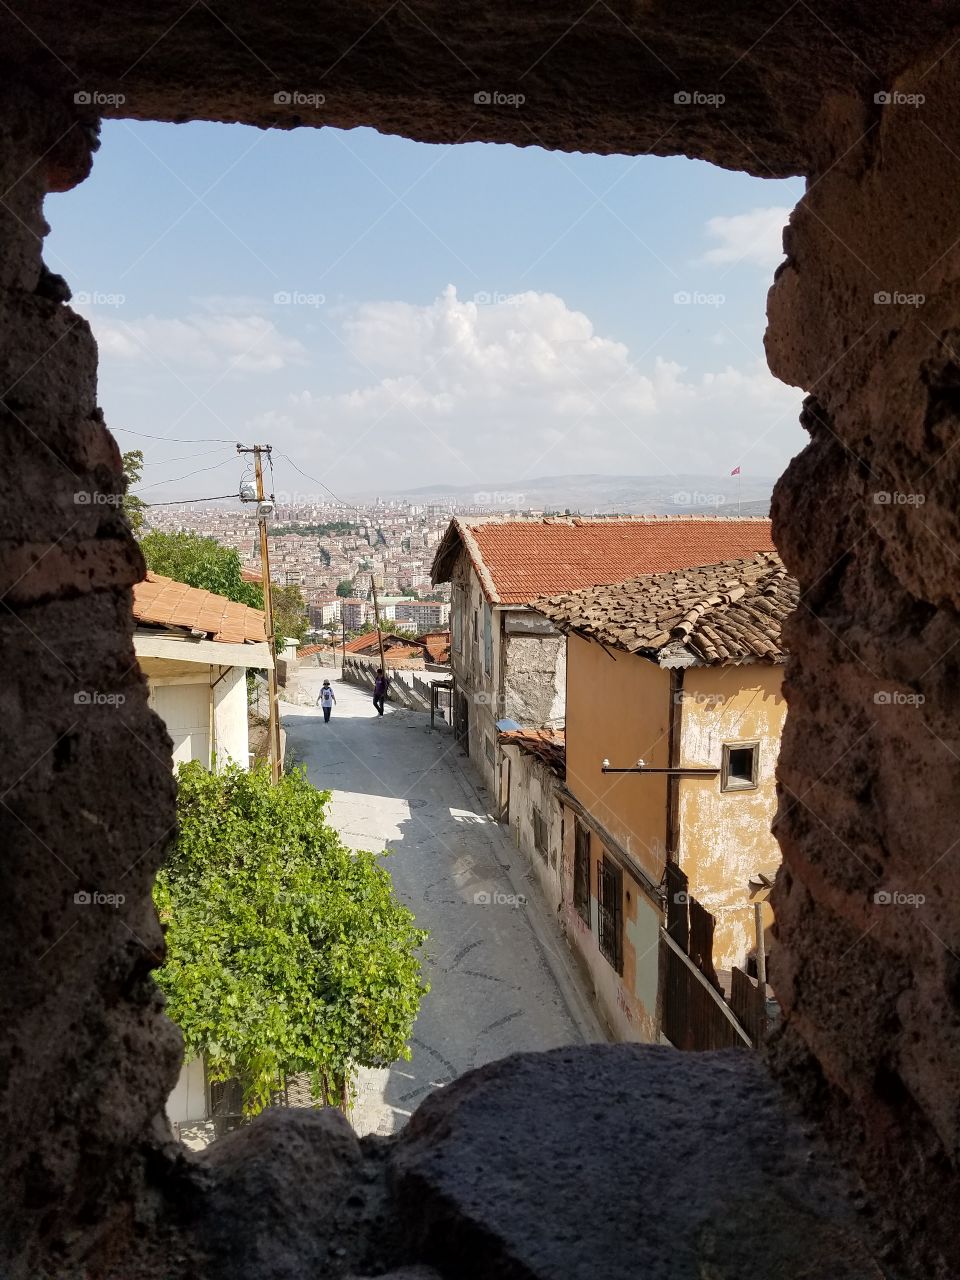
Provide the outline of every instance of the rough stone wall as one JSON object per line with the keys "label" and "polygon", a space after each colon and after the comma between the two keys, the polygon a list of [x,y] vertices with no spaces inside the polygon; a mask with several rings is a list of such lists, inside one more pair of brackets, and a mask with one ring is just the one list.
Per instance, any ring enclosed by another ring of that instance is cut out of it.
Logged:
{"label": "rough stone wall", "polygon": [[[148,891],[174,816],[168,745],[133,664],[129,588],[143,566],[111,503],[76,503],[76,492],[117,495],[120,459],[95,406],[96,353],[88,327],[64,305],[65,285],[41,266],[42,197],[85,176],[97,106],[73,115],[76,92],[123,93],[112,114],[274,123],[370,123],[426,139],[482,138],[578,148],[694,154],[760,173],[811,172],[811,185],[786,238],[790,258],[771,295],[768,352],[775,373],[812,393],[804,415],[812,440],[777,488],[776,537],[804,592],[791,632],[779,834],[785,857],[776,898],[780,944],[772,973],[786,1016],[770,1061],[783,1080],[821,1116],[885,1203],[917,1275],[960,1275],[953,1219],[960,1137],[960,926],[956,823],[959,766],[957,430],[960,405],[960,262],[956,245],[960,142],[956,3],[917,2],[877,14],[872,2],[718,5],[572,8],[352,5],[288,0],[275,10],[238,2],[227,25],[211,8],[129,0],[70,8],[35,0],[28,25],[8,6],[0,15],[0,169],[0,415],[7,433],[0,626],[4,661],[3,850],[3,1176],[14,1208],[1,1228],[5,1276],[94,1274],[131,1277],[130,1242],[147,1239],[162,1204],[181,1206],[206,1185],[222,1189],[240,1226],[261,1222],[241,1212],[274,1177],[278,1206],[294,1201],[304,1152],[287,1152],[292,1174],[277,1172],[284,1152],[262,1129],[263,1175],[190,1166],[168,1146],[161,1112],[180,1058],[177,1033],[162,1019],[148,973],[162,945]],[[583,1168],[538,1154],[557,1118],[531,1125],[525,1107],[542,1083],[534,1066],[523,1068],[522,1125],[497,1127],[483,1174],[502,1214],[514,1201],[497,1179],[503,1133],[519,1133],[538,1159],[529,1185],[554,1168],[576,1192]],[[629,1090],[616,1074],[581,1108],[592,1120],[635,1118],[655,1079],[646,1058]],[[751,1205],[725,1206],[718,1223],[763,1222],[763,1263],[796,1209],[792,1191],[774,1225]],[[686,1167],[725,1135],[726,1093],[685,1139]],[[323,1216],[337,1190],[333,1175],[291,1228],[314,1239],[344,1222]],[[675,110],[676,89],[715,90],[723,79],[730,110]],[[475,90],[514,90],[526,78],[530,110],[479,110]],[[671,1113],[654,1108],[648,1147],[663,1161],[678,1152]],[[541,1200],[518,1238],[525,1250],[552,1234]],[[326,94],[323,109],[281,109],[277,88]],[[663,1178],[660,1165],[620,1169],[618,1186]],[[560,1224],[608,1223],[578,1200]],[[76,892],[124,895],[123,906],[74,902]],[[479,1120],[463,1139],[466,1166],[485,1140]],[[453,1193],[445,1190],[430,1229],[446,1233]],[[159,1275],[188,1271],[183,1255],[167,1251]],[[430,1114],[412,1132],[430,1159]],[[308,1274],[305,1244],[284,1274]],[[9,64],[19,64],[30,87],[17,92]],[[491,1214],[471,1242],[491,1243]],[[763,1083],[747,1081],[746,1117]],[[700,1088],[689,1073],[681,1112]],[[594,1127],[574,1152],[600,1145]],[[559,1274],[526,1264],[508,1274]],[[222,1273],[240,1275],[223,1245]],[[876,103],[876,89],[907,97]],[[610,1185],[607,1166],[588,1185]],[[78,703],[79,692],[115,698]],[[681,1059],[667,1077],[694,1070]]]}
{"label": "rough stone wall", "polygon": [[853,101],[835,114],[832,163],[814,176],[785,237],[790,256],[770,295],[767,346],[773,372],[811,392],[803,417],[812,439],[777,486],[774,536],[802,589],[802,602],[789,627],[788,716],[779,771],[783,791],[776,828],[785,858],[774,899],[779,945],[773,957],[773,982],[785,1011],[784,1033],[774,1048],[773,1064],[830,1124],[841,1148],[857,1157],[872,1187],[887,1201],[920,1274],[960,1275],[960,1243],[955,1222],[960,1121],[960,858],[956,817],[960,783],[960,448],[960,249],[957,238],[957,194],[960,181],[960,60],[956,49],[933,49],[889,87],[899,96],[879,114]]}
{"label": "rough stone wall", "polygon": [[[0,94],[0,415],[5,441],[0,634],[4,742],[0,810],[2,946],[0,1092],[0,1176],[5,1189],[0,1268],[7,1277],[58,1274],[58,1261],[129,1230],[131,1205],[143,1189],[146,1144],[163,1142],[162,1104],[179,1068],[179,1033],[163,1017],[150,972],[163,945],[149,889],[175,816],[169,738],[151,711],[132,645],[131,584],[143,575],[142,558],[114,503],[122,485],[120,456],[96,406],[96,347],[87,323],[65,306],[66,286],[41,265],[45,191],[66,188],[86,175],[95,138],[55,104],[7,84]],[[116,905],[95,899],[98,894],[124,899]]]}

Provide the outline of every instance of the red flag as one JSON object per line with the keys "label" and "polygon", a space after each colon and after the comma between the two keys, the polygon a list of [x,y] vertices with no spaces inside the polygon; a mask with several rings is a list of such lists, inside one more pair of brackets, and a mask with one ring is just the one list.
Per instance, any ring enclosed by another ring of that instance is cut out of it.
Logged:
{"label": "red flag", "polygon": [[741,471],[741,467],[739,465],[730,472],[730,476],[740,475]]}

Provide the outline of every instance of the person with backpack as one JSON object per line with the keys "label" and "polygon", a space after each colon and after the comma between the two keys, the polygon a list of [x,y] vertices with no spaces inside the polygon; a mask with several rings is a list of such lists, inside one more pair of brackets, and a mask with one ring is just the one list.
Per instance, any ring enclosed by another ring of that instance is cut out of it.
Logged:
{"label": "person with backpack", "polygon": [[389,681],[382,667],[378,672],[374,685],[373,702],[380,716],[384,715],[384,703],[389,685]]}
{"label": "person with backpack", "polygon": [[317,701],[323,710],[324,722],[328,723],[330,719],[332,708],[336,702],[336,697],[328,679],[324,679],[320,693]]}

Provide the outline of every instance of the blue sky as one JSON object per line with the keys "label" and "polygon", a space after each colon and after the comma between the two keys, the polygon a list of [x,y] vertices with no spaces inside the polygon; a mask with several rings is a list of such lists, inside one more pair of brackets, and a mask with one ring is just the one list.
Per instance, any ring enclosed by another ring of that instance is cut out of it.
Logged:
{"label": "blue sky", "polygon": [[[775,476],[805,441],[796,421],[801,394],[778,383],[764,369],[762,346],[765,297],[779,253],[779,226],[802,193],[801,180],[767,182],[684,159],[597,157],[483,144],[431,147],[365,130],[266,132],[239,126],[106,123],[92,176],[79,189],[47,199],[47,265],[65,275],[101,346],[100,400],[122,446],[145,448],[147,497],[156,500],[231,492],[240,471],[223,439],[269,442],[342,494],[443,483],[522,488],[525,478],[570,473],[725,475],[740,462],[745,475]],[[277,485],[311,487],[289,470]],[[146,440],[118,428],[165,438]]]}

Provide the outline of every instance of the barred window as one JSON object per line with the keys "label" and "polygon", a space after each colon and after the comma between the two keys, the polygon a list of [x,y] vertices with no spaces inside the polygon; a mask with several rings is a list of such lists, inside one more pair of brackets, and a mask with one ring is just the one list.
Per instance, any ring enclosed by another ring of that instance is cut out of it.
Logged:
{"label": "barred window", "polygon": [[588,926],[591,927],[590,888],[590,830],[577,818],[575,822],[575,833],[573,891],[574,906],[578,913]]}
{"label": "barred window", "polygon": [[598,877],[598,935],[599,949],[617,973],[622,975],[623,969],[622,940],[622,871],[609,857],[605,856],[597,863]]}

